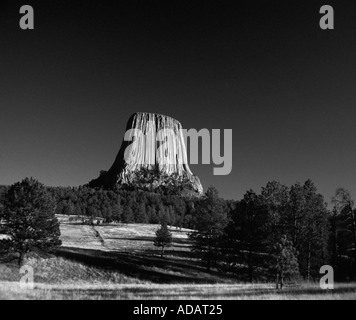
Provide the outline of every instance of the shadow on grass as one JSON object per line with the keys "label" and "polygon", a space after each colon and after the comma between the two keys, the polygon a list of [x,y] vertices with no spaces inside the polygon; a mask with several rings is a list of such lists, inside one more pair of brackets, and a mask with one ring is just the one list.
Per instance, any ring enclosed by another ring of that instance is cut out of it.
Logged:
{"label": "shadow on grass", "polygon": [[105,240],[115,240],[130,241],[134,240],[135,241],[152,242],[153,242],[154,238],[155,237],[106,237]]}
{"label": "shadow on grass", "polygon": [[[113,240],[132,241],[132,240],[137,241],[149,242],[153,243],[155,239],[155,237],[151,237],[147,236],[146,237],[142,236],[137,236],[139,237],[105,237],[105,240]],[[173,245],[177,247],[181,247],[186,248],[192,243],[188,240],[184,239],[173,239],[172,242]]]}
{"label": "shadow on grass", "polygon": [[56,255],[64,258],[83,263],[90,266],[98,267],[104,269],[108,269],[119,272],[127,276],[133,277],[141,280],[159,283],[212,283],[223,282],[231,278],[215,271],[207,272],[199,261],[190,259],[177,259],[173,257],[166,257],[162,258],[158,256],[149,255],[150,252],[146,253],[137,253],[109,252],[98,250],[87,249],[67,247],[61,247],[56,251]]}

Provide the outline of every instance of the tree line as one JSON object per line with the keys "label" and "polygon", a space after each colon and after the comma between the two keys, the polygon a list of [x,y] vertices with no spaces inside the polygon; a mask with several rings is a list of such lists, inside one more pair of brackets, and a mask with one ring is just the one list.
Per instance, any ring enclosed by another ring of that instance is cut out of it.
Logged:
{"label": "tree line", "polygon": [[209,188],[204,197],[196,201],[193,221],[195,227],[190,236],[194,244],[193,248],[205,263],[208,270],[213,267],[226,272],[231,272],[245,277],[250,281],[257,279],[274,277],[282,286],[284,278],[296,278],[301,277],[307,280],[313,280],[320,279],[320,268],[324,265],[330,265],[334,267],[336,280],[348,280],[355,279],[356,271],[355,247],[356,241],[355,225],[356,209],[348,191],[342,188],[337,189],[333,202],[333,210],[329,210],[323,196],[317,192],[317,188],[311,180],[307,180],[304,184],[298,183],[288,187],[276,181],[268,182],[257,195],[253,190],[248,190],[240,201],[228,202],[220,198],[217,190],[213,187]]}
{"label": "tree line", "polygon": [[[3,230],[6,220],[12,221],[8,226],[16,220],[16,210],[24,217],[32,212],[48,222],[43,224],[44,229],[47,224],[55,230],[53,243],[58,243],[57,223],[53,214],[75,215],[79,218],[85,216],[84,223],[100,216],[104,222],[167,224],[191,229],[190,238],[193,244],[192,248],[205,264],[208,270],[215,268],[221,271],[234,273],[250,280],[274,277],[282,286],[284,278],[301,277],[310,280],[319,278],[320,267],[327,264],[334,266],[336,280],[350,280],[356,278],[356,208],[349,192],[343,188],[337,189],[330,210],[313,182],[309,180],[302,184],[296,183],[289,187],[276,181],[269,182],[257,193],[249,189],[240,201],[235,201],[222,199],[214,187],[210,187],[202,198],[185,197],[165,191],[147,191],[133,188],[112,190],[93,189],[86,186],[76,188],[46,187],[31,178],[10,187],[0,186],[0,225]],[[42,205],[49,218],[39,215],[38,204]],[[27,189],[31,194],[30,200],[25,193]],[[167,236],[165,228],[161,236]],[[33,201],[30,207],[26,201]],[[37,200],[37,193],[42,200]],[[20,202],[19,198],[28,199]]]}
{"label": "tree line", "polygon": [[181,227],[188,225],[191,218],[194,205],[194,198],[156,192],[150,192],[139,189],[123,189],[111,190],[95,189],[87,187],[69,188],[55,187],[57,188],[48,188],[56,203],[56,214],[75,215],[93,218],[102,217],[104,222],[141,223],[147,223],[154,224],[159,223],[164,217],[168,224]]}

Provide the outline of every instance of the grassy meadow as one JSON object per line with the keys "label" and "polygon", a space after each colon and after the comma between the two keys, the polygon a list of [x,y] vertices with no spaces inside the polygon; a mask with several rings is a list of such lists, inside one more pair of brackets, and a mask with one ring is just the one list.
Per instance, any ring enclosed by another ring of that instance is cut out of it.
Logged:
{"label": "grassy meadow", "polygon": [[334,290],[325,291],[320,289],[317,283],[302,283],[277,291],[272,283],[259,283],[249,284],[213,270],[208,272],[190,250],[188,235],[189,230],[172,228],[173,246],[167,249],[165,257],[161,259],[158,249],[153,246],[153,241],[158,225],[130,224],[116,224],[92,226],[70,221],[68,217],[60,216],[62,245],[53,256],[45,256],[38,254],[31,255],[27,263],[34,269],[34,289],[18,282],[23,275],[19,273],[15,258],[0,261],[0,299],[149,299],[213,299],[251,300],[320,299],[356,299],[356,284],[336,284]]}

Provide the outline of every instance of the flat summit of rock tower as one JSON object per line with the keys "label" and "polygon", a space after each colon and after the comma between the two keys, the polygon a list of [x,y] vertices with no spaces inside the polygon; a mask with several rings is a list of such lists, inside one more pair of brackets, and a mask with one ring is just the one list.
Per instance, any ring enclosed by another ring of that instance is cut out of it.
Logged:
{"label": "flat summit of rock tower", "polygon": [[106,172],[102,172],[98,178],[90,182],[88,186],[96,188],[101,187],[107,189],[125,186],[134,187],[145,190],[152,191],[158,188],[168,188],[178,193],[202,195],[203,188],[198,177],[193,174],[190,169],[188,163],[186,146],[180,122],[173,118],[165,115],[145,112],[139,112],[133,114],[129,119],[127,124],[124,138],[116,158],[110,169]]}

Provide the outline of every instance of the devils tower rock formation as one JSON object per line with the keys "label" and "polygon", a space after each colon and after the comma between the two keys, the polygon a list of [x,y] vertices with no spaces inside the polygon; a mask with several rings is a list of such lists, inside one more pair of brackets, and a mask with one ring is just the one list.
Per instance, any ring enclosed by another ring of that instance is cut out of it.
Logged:
{"label": "devils tower rock formation", "polygon": [[203,191],[199,178],[192,173],[188,164],[186,146],[180,122],[168,116],[151,113],[144,113],[140,112],[132,115],[128,121],[124,139],[115,161],[108,172],[103,172],[97,179],[93,180],[89,183],[89,187],[101,187],[107,189],[111,189],[115,187],[129,186],[151,191],[160,187],[183,191],[183,193],[202,195]]}

